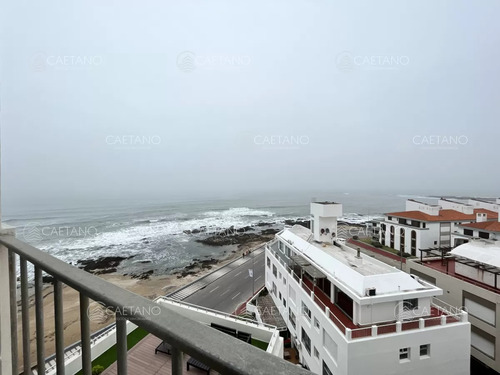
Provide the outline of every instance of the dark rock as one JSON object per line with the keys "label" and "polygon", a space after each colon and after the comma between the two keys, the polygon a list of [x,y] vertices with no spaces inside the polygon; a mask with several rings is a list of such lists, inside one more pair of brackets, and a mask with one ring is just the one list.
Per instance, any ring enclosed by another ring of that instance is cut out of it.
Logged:
{"label": "dark rock", "polygon": [[136,279],[145,280],[150,278],[150,276],[154,274],[154,270],[148,270],[150,271],[145,271],[141,273],[135,274],[130,274],[131,278]]}
{"label": "dark rock", "polygon": [[97,270],[92,273],[96,275],[105,274],[114,273],[118,270],[115,268],[106,268],[108,269]]}
{"label": "dark rock", "polygon": [[273,235],[279,232],[279,229],[275,229],[269,228],[271,229],[266,229],[261,231],[261,235]]}
{"label": "dark rock", "polygon": [[307,228],[310,228],[310,221],[308,220],[292,220],[288,219],[286,220],[285,221],[285,225],[293,226],[294,225],[301,225]]}
{"label": "dark rock", "polygon": [[99,270],[99,273],[110,273],[108,272],[102,272],[102,270],[113,269],[115,270],[111,272],[115,272],[117,268],[123,260],[130,259],[135,256],[126,257],[114,256],[109,257],[100,257],[96,259],[92,259],[80,260],[77,261],[77,266],[83,269],[88,272],[97,273],[96,271]]}
{"label": "dark rock", "polygon": [[267,222],[260,222],[255,225],[260,227],[263,226],[269,226],[274,224]]}

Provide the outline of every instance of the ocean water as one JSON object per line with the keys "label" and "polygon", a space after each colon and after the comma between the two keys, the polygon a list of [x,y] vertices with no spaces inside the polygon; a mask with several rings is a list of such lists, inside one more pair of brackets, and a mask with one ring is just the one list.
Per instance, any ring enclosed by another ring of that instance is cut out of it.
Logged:
{"label": "ocean water", "polygon": [[[109,256],[135,256],[122,263],[118,271],[124,273],[153,269],[158,273],[170,273],[191,263],[194,258],[213,257],[222,259],[234,246],[212,247],[201,244],[195,241],[208,235],[204,233],[191,234],[186,232],[202,228],[216,232],[234,225],[235,229],[266,222],[277,228],[282,227],[286,219],[308,219],[310,198],[298,195],[286,197],[282,195],[278,197],[264,196],[241,199],[167,202],[110,201],[84,205],[76,204],[70,207],[14,208],[4,211],[3,221],[16,228],[17,237],[67,262],[75,264],[78,260]],[[341,219],[347,222],[361,224],[379,217],[385,212],[404,209],[405,199],[415,196],[377,193],[346,193],[331,194],[321,198],[343,203],[344,215]]]}

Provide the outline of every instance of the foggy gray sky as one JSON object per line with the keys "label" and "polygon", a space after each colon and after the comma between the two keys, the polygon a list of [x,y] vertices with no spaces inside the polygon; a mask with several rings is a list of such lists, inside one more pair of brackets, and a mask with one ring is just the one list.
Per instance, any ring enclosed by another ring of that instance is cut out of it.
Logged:
{"label": "foggy gray sky", "polygon": [[[1,53],[2,201],[38,199],[146,196],[154,197],[205,196],[272,191],[330,190],[389,190],[402,192],[499,194],[498,151],[500,108],[500,3],[496,1],[334,1],[330,0],[180,1],[123,1],[3,2],[0,16],[2,36]],[[133,144],[118,143],[133,135]]]}

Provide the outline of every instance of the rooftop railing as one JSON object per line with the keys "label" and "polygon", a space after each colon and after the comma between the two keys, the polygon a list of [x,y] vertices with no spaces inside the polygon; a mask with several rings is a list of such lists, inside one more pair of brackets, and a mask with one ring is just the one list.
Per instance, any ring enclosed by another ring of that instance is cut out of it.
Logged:
{"label": "rooftop railing", "polygon": [[[325,315],[333,322],[335,327],[349,340],[373,337],[385,334],[392,334],[415,329],[423,329],[434,326],[451,324],[461,322],[465,322],[469,319],[467,313],[436,298],[432,298],[431,309],[426,316],[419,317],[413,316],[410,311],[408,318],[386,324],[375,324],[368,326],[361,327],[354,324],[347,315],[342,312],[321,289],[316,286],[306,277],[297,275],[290,267],[285,266],[286,271],[293,277],[289,280],[294,280],[316,304]],[[273,249],[267,247],[267,249],[281,264],[281,256]]]}
{"label": "rooftop railing", "polygon": [[[203,362],[220,373],[257,375],[272,374],[306,374],[310,372],[206,326],[180,315],[164,306],[128,291],[66,263],[38,249],[15,238],[13,233],[4,231],[0,237],[0,375],[19,374],[21,361],[24,374],[32,374],[30,318],[30,309],[35,309],[36,353],[36,369],[38,374],[45,374],[45,349],[44,310],[42,288],[42,271],[54,277],[55,356],[58,375],[65,375],[64,338],[64,325],[62,288],[64,284],[79,292],[81,340],[82,374],[91,375],[91,346],[90,323],[88,311],[90,300],[98,301],[114,311],[116,316],[116,341],[118,374],[127,375],[127,339],[126,322],[130,321],[161,339],[170,343],[172,347],[172,375],[182,374],[183,366],[183,352]],[[19,257],[21,298],[22,354],[18,353],[17,290],[17,256]],[[34,306],[29,307],[28,282],[28,262],[34,265]],[[156,314],[147,314],[154,310]]]}

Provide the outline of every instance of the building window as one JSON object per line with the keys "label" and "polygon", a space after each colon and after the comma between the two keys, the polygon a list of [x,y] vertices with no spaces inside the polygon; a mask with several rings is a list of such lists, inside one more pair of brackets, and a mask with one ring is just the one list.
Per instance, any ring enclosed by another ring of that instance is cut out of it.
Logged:
{"label": "building window", "polygon": [[318,359],[319,359],[319,352],[315,346],[313,352],[314,352],[314,356]]}
{"label": "building window", "polygon": [[311,352],[311,341],[309,337],[303,328],[302,327],[301,334],[301,338],[305,348],[309,354],[310,356]]}
{"label": "building window", "polygon": [[282,300],[282,296],[280,291],[279,293],[279,297],[280,301]]}
{"label": "building window", "polygon": [[267,267],[270,268],[271,262],[270,263],[270,259],[271,258],[267,257]]}
{"label": "building window", "polygon": [[311,312],[309,308],[302,301],[302,314],[310,323],[311,319]]}
{"label": "building window", "polygon": [[403,301],[403,307],[404,309],[413,310],[417,308],[418,308],[418,298],[413,298],[415,299],[407,299]]}
{"label": "building window", "polygon": [[471,347],[479,351],[493,359],[495,359],[496,343],[495,337],[489,334],[474,326],[471,326]]}
{"label": "building window", "polygon": [[319,332],[320,328],[320,324],[318,319],[316,318],[314,318],[314,325],[315,327]]}
{"label": "building window", "polygon": [[296,327],[296,319],[295,315],[291,309],[289,307],[289,320],[295,330]]}
{"label": "building window", "polygon": [[471,236],[473,236],[473,230],[469,229],[464,229],[464,235]]}
{"label": "building window", "polygon": [[430,355],[430,344],[426,344],[424,345],[420,345],[420,357],[429,357]]}
{"label": "building window", "polygon": [[416,256],[416,241],[417,235],[415,230],[412,230],[411,233],[411,254],[412,256]]}
{"label": "building window", "polygon": [[496,323],[496,319],[497,311],[496,304],[492,302],[477,296],[466,291],[463,291],[462,305],[467,311],[469,315],[481,320],[494,327],[498,326]]}
{"label": "building window", "polygon": [[338,351],[338,346],[336,343],[326,331],[327,330],[323,329],[323,346],[326,352],[327,353],[328,353],[335,363],[337,363]]}
{"label": "building window", "polygon": [[406,229],[402,228],[400,230],[400,251],[403,252],[405,251],[405,230]]}
{"label": "building window", "polygon": [[388,220],[391,221],[392,220],[392,216],[388,216]]}
{"label": "building window", "polygon": [[395,234],[394,236],[395,229],[394,231],[394,226],[391,225],[390,228],[390,247],[393,248],[394,248],[394,240]]}
{"label": "building window", "polygon": [[437,241],[434,241],[434,245],[437,245]]}
{"label": "building window", "polygon": [[333,375],[333,374],[324,361],[323,362],[323,370],[322,375]]}
{"label": "building window", "polygon": [[481,238],[485,239],[489,239],[489,233],[479,231],[478,236]]}
{"label": "building window", "polygon": [[277,276],[277,269],[276,265],[273,264],[273,274],[276,278]]}
{"label": "building window", "polygon": [[283,304],[286,309],[286,301],[283,297]]}
{"label": "building window", "polygon": [[277,294],[277,290],[276,285],[273,281],[272,288],[272,293],[276,296]]}
{"label": "building window", "polygon": [[287,281],[286,283],[286,278],[283,278],[283,284],[286,285]]}
{"label": "building window", "polygon": [[406,348],[401,348],[399,351],[399,358],[401,362],[405,362],[410,360],[410,348],[408,347]]}
{"label": "building window", "polygon": [[422,228],[426,229],[424,228],[426,228],[426,223],[422,223]]}

